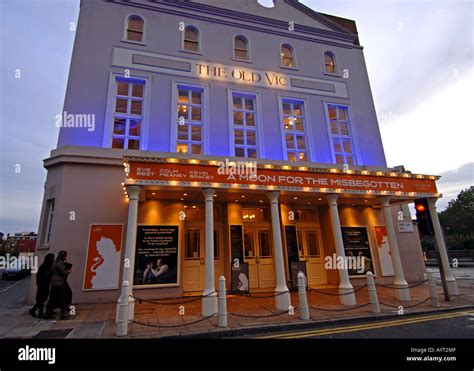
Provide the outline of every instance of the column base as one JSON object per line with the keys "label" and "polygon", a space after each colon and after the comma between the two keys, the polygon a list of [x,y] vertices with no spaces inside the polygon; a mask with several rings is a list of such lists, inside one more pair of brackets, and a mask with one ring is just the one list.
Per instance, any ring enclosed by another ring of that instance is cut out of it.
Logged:
{"label": "column base", "polygon": [[397,300],[402,301],[411,301],[411,298],[410,291],[407,285],[394,284],[396,285],[394,286],[398,288],[395,289],[395,296]]}
{"label": "column base", "polygon": [[[353,287],[346,287],[348,288],[339,287],[339,299],[341,304],[347,306],[357,305],[356,304],[356,302],[355,293],[348,294],[345,293],[354,291]],[[346,294],[347,295],[340,295],[342,294]]]}
{"label": "column base", "polygon": [[214,293],[206,297],[202,298],[202,315],[206,317],[218,313],[218,306],[217,293]]}
{"label": "column base", "polygon": [[459,292],[456,280],[454,279],[450,280],[446,280],[448,291],[449,294],[455,296],[459,295]]}
{"label": "column base", "polygon": [[129,297],[128,306],[128,317],[129,321],[130,321],[134,319],[135,305],[135,299],[131,297]]}
{"label": "column base", "polygon": [[[277,310],[286,311],[288,311],[290,306],[291,306],[291,297],[289,292],[286,292],[286,293],[275,296],[275,306]],[[275,291],[275,295],[282,291],[279,291],[279,292]]]}

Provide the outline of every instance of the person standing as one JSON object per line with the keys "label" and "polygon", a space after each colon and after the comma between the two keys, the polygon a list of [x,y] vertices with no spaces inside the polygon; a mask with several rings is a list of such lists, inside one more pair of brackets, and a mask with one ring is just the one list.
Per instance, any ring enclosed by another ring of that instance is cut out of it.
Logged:
{"label": "person standing", "polygon": [[68,264],[66,263],[67,255],[67,251],[61,250],[58,254],[54,265],[52,270],[51,287],[50,297],[46,309],[46,314],[45,318],[50,319],[54,308],[59,307],[61,311],[61,320],[68,319],[70,316],[67,309],[66,296],[66,280],[71,270],[67,268]]}
{"label": "person standing", "polygon": [[44,304],[48,299],[50,291],[50,287],[52,275],[52,270],[54,263],[54,254],[50,253],[45,256],[43,263],[40,266],[37,273],[36,278],[37,291],[36,292],[36,304],[28,312],[34,317],[36,317],[36,310],[40,311],[38,313],[39,318],[44,318]]}

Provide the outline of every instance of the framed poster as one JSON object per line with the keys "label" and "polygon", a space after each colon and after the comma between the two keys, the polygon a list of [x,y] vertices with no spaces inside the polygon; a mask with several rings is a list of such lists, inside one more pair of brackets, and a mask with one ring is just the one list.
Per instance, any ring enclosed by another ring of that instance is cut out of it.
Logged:
{"label": "framed poster", "polygon": [[238,267],[233,265],[231,270],[232,274],[231,278],[231,292],[236,293],[249,293],[249,270],[248,263],[239,263]]}
{"label": "framed poster", "polygon": [[89,235],[83,284],[83,290],[102,290],[117,289],[119,286],[119,279],[121,264],[120,265],[122,249],[123,224],[91,224],[89,230]]}
{"label": "framed poster", "polygon": [[178,250],[179,226],[160,226],[142,225],[137,227],[137,234],[135,264],[134,275],[134,286],[174,286],[178,285],[178,266],[179,262],[178,255]]}
{"label": "framed poster", "polygon": [[356,264],[348,267],[348,273],[352,276],[364,276],[369,271],[374,273],[373,262],[368,238],[367,227],[341,227],[342,236],[343,240],[346,259],[349,262],[347,258],[355,259]]}
{"label": "framed poster", "polygon": [[382,276],[393,276],[394,274],[393,265],[388,238],[386,226],[375,226],[375,234],[378,254],[382,272]]}

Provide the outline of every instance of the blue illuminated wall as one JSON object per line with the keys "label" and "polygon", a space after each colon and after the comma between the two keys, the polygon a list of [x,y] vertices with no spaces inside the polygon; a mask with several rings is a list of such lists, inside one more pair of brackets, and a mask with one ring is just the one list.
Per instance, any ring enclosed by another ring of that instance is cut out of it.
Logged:
{"label": "blue illuminated wall", "polygon": [[[209,124],[210,134],[208,155],[229,156],[228,88],[240,89],[244,88],[260,94],[262,110],[265,158],[279,160],[284,159],[279,125],[278,94],[306,99],[315,157],[312,161],[322,163],[333,162],[323,101],[345,104],[350,106],[360,157],[360,165],[386,166],[386,163],[362,48],[352,41],[348,41],[330,21],[324,22],[284,0],[276,1],[275,8],[265,9],[252,0],[193,1],[198,8],[179,7],[171,4],[142,2],[143,8],[125,5],[119,1],[113,2],[82,0],[64,108],[69,113],[94,113],[96,118],[96,130],[91,132],[84,128],[61,128],[57,146],[82,146],[103,147],[104,125],[110,104],[109,84],[112,72],[123,72],[122,66],[112,66],[113,47],[119,47],[188,59],[192,61],[205,61],[266,71],[271,71],[346,83],[348,99],[252,87],[209,80],[205,82],[209,85]],[[172,82],[176,80],[191,83],[203,83],[198,79],[131,70],[147,77],[151,80],[148,102],[147,150],[170,152],[170,129],[176,123],[172,115]],[[124,20],[129,14],[138,14],[146,20],[146,45],[133,44],[122,41]],[[181,33],[178,29],[179,21],[199,27],[201,35],[201,54],[181,52]],[[237,34],[244,34],[250,42],[251,63],[233,60],[233,37]],[[280,67],[279,48],[282,43],[290,43],[296,51],[297,70],[285,70]],[[348,70],[347,78],[324,74],[323,53],[326,49],[335,53],[339,71]],[[288,16],[296,24],[296,31],[287,31]],[[255,21],[239,16],[236,11],[252,14]],[[211,10],[207,5],[219,5],[222,9]]]}

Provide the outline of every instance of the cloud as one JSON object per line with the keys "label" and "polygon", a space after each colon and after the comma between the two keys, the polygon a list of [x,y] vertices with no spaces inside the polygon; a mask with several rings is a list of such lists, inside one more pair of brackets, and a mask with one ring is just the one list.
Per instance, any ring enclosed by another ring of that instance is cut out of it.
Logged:
{"label": "cloud", "polygon": [[455,199],[460,192],[474,185],[474,162],[471,162],[449,171],[444,172],[440,174],[442,178],[437,183],[439,192],[443,194],[443,198],[437,202],[437,207],[439,211],[444,210],[450,200]]}

